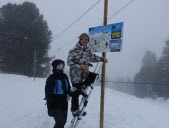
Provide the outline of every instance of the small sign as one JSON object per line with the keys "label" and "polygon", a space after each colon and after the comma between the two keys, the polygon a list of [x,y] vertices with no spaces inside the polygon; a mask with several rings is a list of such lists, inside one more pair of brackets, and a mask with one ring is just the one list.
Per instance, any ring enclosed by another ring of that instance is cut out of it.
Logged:
{"label": "small sign", "polygon": [[123,22],[118,23],[102,26],[97,27],[89,28],[89,38],[90,36],[89,47],[91,48],[92,52],[117,52],[121,51],[122,46],[123,32]]}

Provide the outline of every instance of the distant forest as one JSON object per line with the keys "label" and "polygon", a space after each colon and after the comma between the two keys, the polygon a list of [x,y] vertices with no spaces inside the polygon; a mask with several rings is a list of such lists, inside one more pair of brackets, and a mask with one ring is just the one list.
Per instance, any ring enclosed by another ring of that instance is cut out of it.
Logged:
{"label": "distant forest", "polygon": [[144,82],[151,83],[153,84],[139,85],[138,84],[134,86],[135,88],[135,92],[136,96],[144,98],[145,97],[149,97],[153,98],[160,97],[169,98],[169,40],[168,40],[164,43],[166,44],[163,50],[161,57],[158,60],[155,54],[153,52],[149,51],[146,52],[145,55],[142,60],[142,65],[139,72],[135,75],[134,82]]}

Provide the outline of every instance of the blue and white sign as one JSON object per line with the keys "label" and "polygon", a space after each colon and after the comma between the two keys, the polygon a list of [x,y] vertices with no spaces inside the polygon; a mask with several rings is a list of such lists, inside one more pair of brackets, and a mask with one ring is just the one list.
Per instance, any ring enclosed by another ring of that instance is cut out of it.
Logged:
{"label": "blue and white sign", "polygon": [[91,48],[92,52],[120,52],[122,47],[123,31],[123,22],[119,22],[121,23],[118,23],[102,26],[97,27],[89,28],[89,38],[90,36],[89,47]]}

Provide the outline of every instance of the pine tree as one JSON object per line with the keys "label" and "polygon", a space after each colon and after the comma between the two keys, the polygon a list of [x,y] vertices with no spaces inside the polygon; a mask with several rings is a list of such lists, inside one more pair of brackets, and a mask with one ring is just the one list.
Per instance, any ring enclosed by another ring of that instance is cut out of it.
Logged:
{"label": "pine tree", "polygon": [[1,66],[1,70],[4,72],[22,74],[30,76],[34,76],[33,75],[34,54],[36,49],[37,57],[37,75],[38,77],[42,77],[46,75],[49,71],[49,66],[48,66],[51,59],[48,56],[48,51],[50,47],[50,43],[52,38],[51,35],[52,35],[47,23],[44,19],[42,14],[39,13],[39,10],[34,3],[26,2],[22,3],[24,4],[13,4],[9,3],[5,5],[0,8],[0,43],[2,47],[3,45],[3,50],[0,52]]}
{"label": "pine tree", "polygon": [[[137,82],[145,82],[149,83],[156,82],[156,78],[157,61],[156,57],[154,53],[150,51],[146,51],[145,55],[142,60],[142,66],[140,70],[135,76],[134,81]],[[147,97],[145,96],[150,97],[152,94],[153,96],[154,91],[154,87],[150,85],[144,85],[136,84],[135,87],[136,96],[141,97]]]}
{"label": "pine tree", "polygon": [[[158,65],[158,82],[165,84],[168,84],[169,82],[169,40],[168,40],[164,43],[166,43],[166,45],[163,50],[162,55],[159,60]],[[169,98],[169,86],[161,86],[158,88],[158,92],[159,96],[162,96],[166,98]]]}

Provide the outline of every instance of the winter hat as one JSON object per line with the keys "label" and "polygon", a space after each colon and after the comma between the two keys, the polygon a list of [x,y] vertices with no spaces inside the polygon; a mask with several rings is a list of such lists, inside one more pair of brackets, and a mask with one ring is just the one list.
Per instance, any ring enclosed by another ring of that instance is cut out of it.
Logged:
{"label": "winter hat", "polygon": [[88,34],[84,33],[83,33],[79,36],[79,40],[80,40],[84,37],[87,37],[89,42],[89,38]]}
{"label": "winter hat", "polygon": [[63,60],[57,59],[52,62],[52,67],[55,68],[60,64],[64,64],[65,67],[65,64]]}

